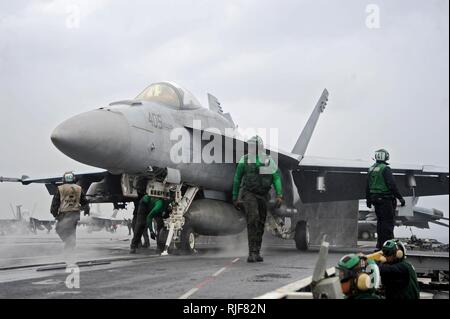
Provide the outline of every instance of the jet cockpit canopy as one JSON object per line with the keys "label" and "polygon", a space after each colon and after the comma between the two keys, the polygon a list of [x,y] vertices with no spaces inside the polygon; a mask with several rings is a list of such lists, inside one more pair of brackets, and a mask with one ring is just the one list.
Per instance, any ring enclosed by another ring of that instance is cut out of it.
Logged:
{"label": "jet cockpit canopy", "polygon": [[201,107],[200,103],[191,92],[177,84],[173,82],[159,82],[150,85],[141,93],[134,99],[138,99],[136,100],[153,101],[158,102],[179,109],[196,109]]}

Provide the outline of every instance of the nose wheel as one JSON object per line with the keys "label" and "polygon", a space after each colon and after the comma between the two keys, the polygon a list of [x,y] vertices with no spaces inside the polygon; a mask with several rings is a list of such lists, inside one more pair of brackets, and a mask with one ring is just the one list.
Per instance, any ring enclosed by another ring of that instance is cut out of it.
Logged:
{"label": "nose wheel", "polygon": [[176,243],[176,247],[182,252],[187,254],[191,254],[195,252],[196,239],[195,234],[191,226],[187,223],[186,223],[181,231],[180,239],[178,243]]}
{"label": "nose wheel", "polygon": [[[174,243],[176,249],[182,253],[187,254],[191,254],[196,252],[195,247],[196,249],[196,238],[195,234],[192,228],[188,225],[186,223],[181,231],[181,234],[178,241]],[[160,251],[164,250],[167,238],[169,231],[164,227],[158,232],[157,242],[157,246]],[[169,253],[174,252],[173,249],[169,249]]]}

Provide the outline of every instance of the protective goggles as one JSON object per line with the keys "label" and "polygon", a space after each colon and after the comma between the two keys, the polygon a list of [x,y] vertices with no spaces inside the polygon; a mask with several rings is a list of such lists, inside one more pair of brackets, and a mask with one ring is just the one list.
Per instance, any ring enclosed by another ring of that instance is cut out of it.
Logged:
{"label": "protective goggles", "polygon": [[336,276],[338,276],[341,283],[343,283],[349,280],[350,279],[355,277],[356,273],[354,270],[344,269],[346,268],[340,268],[336,267]]}

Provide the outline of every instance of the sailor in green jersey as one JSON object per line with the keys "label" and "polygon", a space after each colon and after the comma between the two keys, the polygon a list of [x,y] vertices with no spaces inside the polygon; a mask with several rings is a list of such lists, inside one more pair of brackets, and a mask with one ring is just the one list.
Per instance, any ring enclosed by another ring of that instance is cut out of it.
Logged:
{"label": "sailor in green jersey", "polygon": [[233,185],[233,194],[232,192],[234,206],[239,210],[243,207],[246,215],[248,236],[249,254],[247,262],[262,262],[263,260],[260,254],[262,240],[267,212],[267,205],[269,198],[269,192],[273,184],[276,194],[276,207],[280,206],[283,200],[282,193],[282,183],[280,173],[276,164],[270,156],[265,153],[262,139],[258,135],[247,141],[249,148],[249,152],[241,158],[236,168]]}
{"label": "sailor in green jersey", "polygon": [[134,235],[130,247],[130,253],[136,253],[136,249],[139,243],[143,232],[147,230],[147,226],[151,231],[151,236],[153,240],[157,237],[152,228],[152,221],[155,217],[162,216],[165,211],[168,207],[169,201],[162,198],[152,197],[146,194],[142,198],[139,203],[136,220],[136,224],[134,228]]}
{"label": "sailor in green jersey", "polygon": [[377,218],[377,249],[381,250],[383,243],[387,240],[394,238],[394,220],[396,205],[396,198],[400,201],[401,205],[405,206],[405,201],[399,192],[397,187],[391,170],[387,162],[390,156],[386,150],[380,149],[375,152],[375,157],[376,163],[369,168],[366,189],[366,199],[368,208],[370,208],[374,205]]}
{"label": "sailor in green jersey", "polygon": [[395,240],[389,240],[384,243],[382,250],[383,254],[386,259],[386,263],[380,264],[379,267],[381,276],[381,280],[385,293],[386,299],[419,299],[420,293],[417,275],[413,266],[406,260],[406,249],[402,242]]}
{"label": "sailor in green jersey", "polygon": [[383,299],[377,293],[376,289],[379,285],[380,277],[378,267],[373,260],[369,260],[366,256],[358,254],[349,254],[340,259],[337,266],[335,267],[337,275],[340,279],[342,292],[344,293],[346,299]]}

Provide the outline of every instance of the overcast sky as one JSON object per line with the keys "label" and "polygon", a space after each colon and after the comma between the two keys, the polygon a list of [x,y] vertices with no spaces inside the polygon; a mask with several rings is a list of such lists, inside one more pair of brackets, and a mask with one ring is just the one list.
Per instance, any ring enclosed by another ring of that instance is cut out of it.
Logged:
{"label": "overcast sky", "polygon": [[[329,104],[318,125],[308,151],[308,155],[370,160],[375,149],[385,147],[390,151],[393,162],[449,166],[449,41],[448,0],[420,1],[332,1],[193,0],[139,1],[106,1],[102,0],[66,1],[0,1],[0,176],[58,176],[66,170],[89,171],[89,167],[71,160],[56,149],[50,141],[51,131],[64,119],[119,99],[133,98],[149,83],[164,80],[173,80],[187,87],[206,105],[206,91],[218,97],[223,107],[241,127],[279,127],[280,147],[290,151],[322,90],[326,87],[330,93]],[[48,210],[51,199],[43,186],[33,185],[27,187],[2,183],[0,187],[0,218],[10,217],[9,203],[21,203],[30,210],[36,205],[35,216],[50,217]],[[448,196],[421,199],[420,205],[442,209],[448,217]],[[379,10],[379,29],[365,22],[375,11],[366,12],[368,4],[375,4]],[[448,239],[448,230],[437,227],[430,236]]]}

